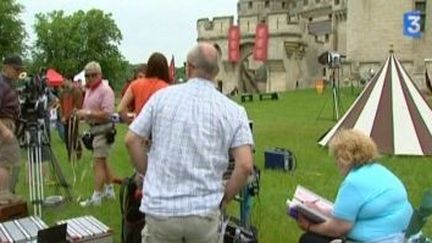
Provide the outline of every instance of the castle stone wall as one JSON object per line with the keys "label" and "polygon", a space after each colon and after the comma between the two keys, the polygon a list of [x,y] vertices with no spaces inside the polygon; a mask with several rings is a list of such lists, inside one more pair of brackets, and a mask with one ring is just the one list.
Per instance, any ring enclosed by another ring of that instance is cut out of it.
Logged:
{"label": "castle stone wall", "polygon": [[390,45],[393,44],[396,52],[403,58],[409,56],[415,44],[410,39],[403,36],[402,31],[403,27],[402,16],[404,12],[411,8],[411,1],[391,1],[391,7],[392,11],[389,11],[389,2],[385,0],[363,0],[361,1],[348,1],[348,9],[355,9],[355,11],[348,11],[347,36],[349,36],[347,41],[348,55],[349,60],[363,61],[372,60],[382,60],[387,57]]}
{"label": "castle stone wall", "polygon": [[348,8],[347,27],[346,32],[348,37],[347,40],[348,59],[360,67],[372,62],[382,63],[386,59],[391,44],[396,54],[419,86],[423,87],[424,71],[424,58],[432,56],[432,49],[431,45],[432,37],[432,30],[429,23],[431,23],[432,5],[427,3],[426,20],[426,29],[425,34],[419,39],[413,39],[403,35],[403,14],[414,9],[413,2],[401,0],[397,1],[391,1],[391,7],[388,1],[384,0],[364,0],[360,1],[348,1]]}
{"label": "castle stone wall", "polygon": [[300,26],[298,21],[291,21],[291,19],[288,14],[289,13],[279,13],[277,14],[269,14],[268,17],[267,21],[269,28],[269,32],[274,35],[280,34],[287,35],[292,35],[301,36],[303,32],[304,29]]}
{"label": "castle stone wall", "polygon": [[257,24],[259,23],[259,19],[257,15],[253,15],[251,16],[247,16],[239,17],[238,22],[239,22],[240,30],[242,37],[244,36],[248,37],[249,36],[254,36]]}
{"label": "castle stone wall", "polygon": [[[268,46],[267,75],[266,91],[281,91],[295,88],[297,83],[300,88],[313,86],[316,79],[322,79],[324,66],[318,63],[317,58],[320,54],[326,51],[334,51],[347,56],[342,70],[343,76],[341,81],[364,78],[368,76],[372,70],[376,73],[387,57],[391,45],[404,66],[422,89],[424,85],[425,58],[432,58],[432,5],[429,0],[426,6],[426,25],[425,34],[419,39],[408,38],[403,35],[403,14],[414,9],[414,1],[400,0],[333,0],[307,0],[239,0],[237,5],[238,11],[238,19],[236,24],[233,16],[216,17],[211,20],[207,18],[197,20],[198,41],[209,41],[217,46],[221,54],[220,72],[217,78],[224,82],[224,93],[238,86],[242,77],[240,73],[240,64],[228,62],[228,30],[231,25],[239,25],[241,33],[241,46],[246,47],[243,51],[250,54],[254,41],[256,27],[258,23],[264,22],[268,24],[270,37]],[[330,20],[332,31],[315,35],[309,32],[311,26],[316,30],[320,26],[325,25]]]}

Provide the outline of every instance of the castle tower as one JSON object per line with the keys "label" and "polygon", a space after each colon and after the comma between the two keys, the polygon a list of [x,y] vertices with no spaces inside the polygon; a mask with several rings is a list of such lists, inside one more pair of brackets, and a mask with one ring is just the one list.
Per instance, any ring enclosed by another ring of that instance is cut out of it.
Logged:
{"label": "castle tower", "polygon": [[[281,91],[294,88],[296,80],[300,77],[299,66],[308,66],[298,63],[304,53],[304,46],[301,39],[302,31],[298,22],[293,21],[289,15],[289,8],[293,0],[239,0],[237,5],[238,15],[237,23],[233,23],[233,18],[225,17],[217,17],[212,20],[206,19],[201,19],[197,21],[198,37],[198,41],[207,41],[212,43],[217,47],[220,52],[222,59],[220,66],[220,72],[217,78],[225,83],[223,88],[225,93],[237,88],[242,92],[258,92]],[[253,57],[253,52],[256,26],[260,23],[266,23],[269,28],[268,60],[264,62],[255,61]],[[233,63],[228,61],[228,42],[227,38],[228,30],[231,25],[236,25],[240,26],[241,38],[240,48],[241,58],[240,62]]]}
{"label": "castle tower", "polygon": [[[401,0],[391,0],[391,8],[388,0],[363,0],[361,1],[348,1],[348,8],[347,37],[347,58],[353,62],[354,68],[360,68],[359,72],[363,72],[367,63],[375,63],[377,67],[387,58],[389,46],[393,44],[395,53],[399,56],[407,71],[412,74],[413,78],[417,80],[417,84],[423,85],[420,81],[424,79],[424,58],[432,58],[432,25],[432,4],[424,0],[415,0],[411,1]],[[405,12],[419,10],[424,14],[425,20],[424,32],[421,38],[417,39],[410,38],[403,35],[403,16]]]}

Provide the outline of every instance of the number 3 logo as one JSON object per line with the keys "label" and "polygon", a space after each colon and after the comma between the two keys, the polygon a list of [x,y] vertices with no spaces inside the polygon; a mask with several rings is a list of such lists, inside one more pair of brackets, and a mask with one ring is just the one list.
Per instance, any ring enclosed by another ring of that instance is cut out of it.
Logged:
{"label": "number 3 logo", "polygon": [[408,37],[413,38],[421,38],[422,32],[421,27],[422,29],[422,18],[420,12],[416,11],[412,11],[410,12],[406,12],[403,17],[403,34]]}
{"label": "number 3 logo", "polygon": [[420,32],[421,28],[421,22],[420,24],[421,17],[418,15],[412,15],[408,16],[409,25],[407,29],[408,31],[409,32],[413,34],[418,33]]}

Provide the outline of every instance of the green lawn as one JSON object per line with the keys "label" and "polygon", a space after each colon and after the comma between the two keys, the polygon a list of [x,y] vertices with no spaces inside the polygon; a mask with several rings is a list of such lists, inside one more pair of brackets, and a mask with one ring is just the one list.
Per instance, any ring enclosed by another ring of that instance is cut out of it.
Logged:
{"label": "green lawn", "polygon": [[[334,199],[341,178],[334,163],[328,155],[327,150],[322,148],[317,145],[318,138],[335,123],[332,118],[332,103],[330,93],[317,95],[314,90],[301,90],[282,93],[279,101],[258,101],[256,96],[253,102],[244,103],[250,119],[254,121],[254,136],[256,145],[255,162],[261,170],[261,188],[260,195],[254,198],[252,217],[252,224],[258,227],[260,242],[270,243],[277,242],[296,242],[301,233],[294,220],[286,216],[285,200],[291,196],[297,184],[301,184],[332,200]],[[77,181],[72,189],[76,200],[56,208],[45,208],[43,218],[49,225],[59,220],[89,214],[93,215],[109,226],[115,230],[115,242],[120,242],[120,215],[118,202],[105,202],[101,207],[89,208],[81,208],[76,201],[77,197],[88,197],[92,192],[93,184],[90,153],[86,152],[76,168]],[[383,156],[380,161],[391,169],[406,184],[412,204],[417,207],[425,189],[432,185],[430,158],[412,157],[401,157]],[[292,150],[297,157],[298,167],[294,173],[264,170],[264,150],[273,147],[283,147]],[[113,153],[109,160],[117,175],[124,176],[131,174],[131,168],[123,141],[126,126],[120,124]],[[56,133],[53,133],[53,147],[68,179],[72,183],[73,171],[66,158],[64,146],[60,141]],[[342,107],[346,110],[358,92],[346,88],[341,94]],[[25,178],[25,173],[21,173],[21,178],[18,189],[19,194],[28,197],[28,188]],[[234,213],[238,207],[238,202],[231,202],[230,211]],[[424,231],[432,236],[432,228],[429,223]],[[47,195],[54,193],[53,189],[47,187]]]}

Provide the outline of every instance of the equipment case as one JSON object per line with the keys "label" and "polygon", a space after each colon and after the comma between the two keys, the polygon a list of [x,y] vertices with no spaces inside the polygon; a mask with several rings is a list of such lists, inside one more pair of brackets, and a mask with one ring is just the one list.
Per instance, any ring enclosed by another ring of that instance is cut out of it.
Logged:
{"label": "equipment case", "polygon": [[273,149],[269,149],[265,150],[264,155],[265,163],[264,167],[267,169],[280,169],[286,171],[291,171],[295,170],[296,166],[296,162],[294,154],[289,150],[288,149],[280,148],[271,148]]}

